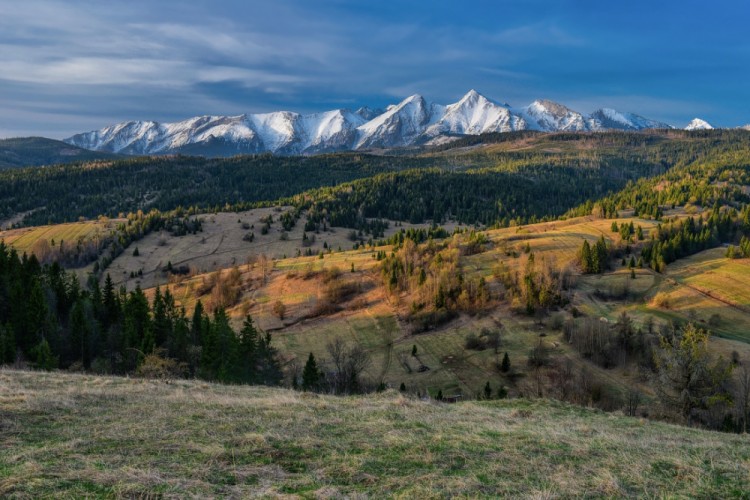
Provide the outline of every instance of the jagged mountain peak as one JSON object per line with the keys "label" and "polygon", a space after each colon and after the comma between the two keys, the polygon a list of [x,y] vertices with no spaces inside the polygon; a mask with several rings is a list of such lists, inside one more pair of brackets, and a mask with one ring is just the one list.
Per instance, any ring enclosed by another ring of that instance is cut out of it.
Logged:
{"label": "jagged mountain peak", "polygon": [[529,108],[544,110],[550,113],[557,115],[563,115],[572,111],[566,106],[551,100],[547,99],[539,99],[534,101],[533,101]]}
{"label": "jagged mountain peak", "polygon": [[379,108],[373,109],[367,106],[363,106],[356,110],[355,114],[359,116],[365,120],[368,121],[383,113],[385,111]]}
{"label": "jagged mountain peak", "polygon": [[584,131],[589,129],[586,120],[583,115],[559,103],[546,99],[540,99],[533,102],[528,106],[521,110],[521,114],[525,117],[527,122],[531,124],[531,128],[546,131],[554,131],[558,130],[567,131]]}
{"label": "jagged mountain peak", "polygon": [[484,96],[480,93],[474,89],[470,89],[456,104],[467,103],[474,102],[482,100],[489,100]]}
{"label": "jagged mountain peak", "polygon": [[[557,102],[547,99],[539,99],[524,107],[516,108],[493,101],[472,88],[456,102],[446,105],[431,103],[419,94],[414,94],[381,111],[364,106],[354,111],[338,109],[305,115],[289,111],[229,116],[203,115],[172,123],[162,123],[154,121],[129,121],[70,137],[65,142],[88,149],[129,154],[161,154],[179,152],[217,156],[268,151],[281,154],[305,154],[352,149],[389,148],[427,143],[453,136],[522,130],[561,131],[638,130],[646,128],[672,128],[667,124],[632,113],[620,112],[610,108],[602,108],[587,116]],[[693,120],[689,129],[711,128],[706,122]]]}
{"label": "jagged mountain peak", "polygon": [[488,132],[506,132],[526,128],[526,123],[522,117],[512,115],[508,108],[494,102],[472,89],[457,102],[446,106],[443,116],[425,132],[428,137],[435,137],[441,135],[475,135]]}

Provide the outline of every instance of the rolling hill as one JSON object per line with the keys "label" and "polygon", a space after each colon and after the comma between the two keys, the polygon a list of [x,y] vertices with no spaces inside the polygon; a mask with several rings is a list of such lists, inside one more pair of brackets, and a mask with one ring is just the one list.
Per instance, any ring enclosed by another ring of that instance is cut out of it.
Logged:
{"label": "rolling hill", "polygon": [[0,170],[32,166],[38,166],[68,163],[77,163],[96,160],[116,159],[117,155],[104,152],[92,151],[85,149],[60,141],[39,137],[0,139]]}
{"label": "rolling hill", "polygon": [[213,385],[194,381],[155,381],[109,377],[0,370],[0,496],[9,497],[269,497],[286,496],[312,497],[365,496],[429,497],[456,496],[564,497],[586,495],[601,497],[656,496],[723,498],[743,497],[750,487],[747,469],[750,445],[746,435],[728,435],[609,414],[552,401],[519,399],[503,401],[445,404],[423,401],[391,391],[365,397],[334,397],[269,388]]}

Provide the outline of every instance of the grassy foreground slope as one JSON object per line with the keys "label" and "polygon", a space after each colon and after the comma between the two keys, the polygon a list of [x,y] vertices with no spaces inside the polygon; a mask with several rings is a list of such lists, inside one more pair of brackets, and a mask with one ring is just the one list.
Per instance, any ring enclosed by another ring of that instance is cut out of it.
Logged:
{"label": "grassy foreground slope", "polygon": [[747,436],[722,434],[623,417],[550,401],[513,400],[446,405],[410,399],[392,391],[366,397],[329,397],[279,389],[213,385],[192,381],[158,382],[149,380],[11,371],[0,371],[0,496],[14,498],[113,496],[279,496],[328,497],[344,495],[429,497],[446,496],[641,496],[744,497],[750,489],[750,440]]}

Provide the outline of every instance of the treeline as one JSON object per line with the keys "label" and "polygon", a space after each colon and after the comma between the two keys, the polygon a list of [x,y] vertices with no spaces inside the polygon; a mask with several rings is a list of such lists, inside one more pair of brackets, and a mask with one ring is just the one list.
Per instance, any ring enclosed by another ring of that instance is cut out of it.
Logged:
{"label": "treeline", "polygon": [[537,259],[533,251],[522,256],[515,272],[508,270],[504,263],[500,263],[495,270],[495,274],[503,284],[506,290],[506,297],[510,302],[513,309],[518,312],[523,312],[529,315],[548,312],[551,308],[565,305],[570,301],[567,292],[572,286],[572,273],[570,268],[560,269],[552,257]]}
{"label": "treeline", "polygon": [[569,207],[587,199],[595,199],[626,184],[619,174],[611,177],[605,168],[586,169],[540,165],[526,167],[520,171],[508,171],[501,168],[452,171],[437,169],[422,169],[383,174],[330,188],[323,188],[302,194],[289,200],[292,204],[309,211],[313,219],[326,219],[330,225],[349,227],[370,231],[372,219],[388,219],[420,223],[429,220],[439,225],[451,219],[463,223],[502,227],[551,220],[564,213]]}
{"label": "treeline", "polygon": [[90,291],[82,288],[74,274],[67,273],[57,264],[41,266],[35,256],[19,258],[16,252],[0,242],[0,364],[30,365],[40,369],[66,368],[113,374],[136,374],[173,377],[190,376],[230,383],[255,383],[276,384],[283,378],[269,334],[264,335],[254,327],[251,318],[247,318],[239,334],[233,331],[224,308],[217,308],[212,315],[207,314],[199,302],[189,320],[183,307],[179,309],[168,290],[162,293],[158,288],[151,303],[140,288],[128,293],[122,288],[117,291],[108,275],[102,288],[94,280]]}
{"label": "treeline", "polygon": [[101,215],[112,217],[131,212],[154,209],[169,211],[181,206],[203,211],[252,208],[258,204],[269,204],[278,199],[288,197],[312,188],[334,185],[384,172],[410,168],[428,167],[439,163],[439,159],[379,156],[356,153],[341,153],[307,157],[287,157],[268,154],[242,156],[225,159],[209,159],[188,156],[152,157],[40,168],[15,169],[0,172],[0,219],[19,213],[35,210],[22,221],[26,226],[75,221],[80,217],[95,218]]}
{"label": "treeline", "polygon": [[[613,325],[594,318],[569,319],[564,323],[563,330],[566,341],[585,358],[603,368],[608,369],[630,365],[635,368],[641,381],[652,380],[658,398],[667,412],[678,417],[688,424],[697,424],[723,431],[746,432],[750,415],[750,367],[734,352],[731,360],[716,357],[709,349],[710,332],[690,323],[679,325],[672,323],[657,324],[650,316],[641,326],[637,326],[624,311]],[[639,406],[645,403],[647,397],[634,387],[625,394],[609,393],[610,404],[623,405],[629,415],[635,415]],[[740,373],[739,377],[729,376],[736,368]],[[574,378],[568,376],[568,382],[560,380],[561,384],[573,382]],[[573,393],[570,388],[564,394]]]}
{"label": "treeline", "polygon": [[732,259],[746,258],[750,258],[750,238],[743,236],[737,246],[733,245],[729,245],[726,252],[726,257]]}
{"label": "treeline", "polygon": [[[657,219],[662,218],[665,209],[679,207],[709,207],[727,205],[738,208],[741,204],[750,202],[750,196],[742,187],[750,184],[750,135],[745,131],[725,131],[709,141],[708,136],[696,135],[702,139],[684,145],[686,159],[678,163],[664,174],[628,183],[625,188],[595,202],[589,201],[569,211],[566,216],[595,215],[615,219],[621,210],[633,209],[635,216]],[[728,142],[721,141],[723,137],[733,138]]]}
{"label": "treeline", "polygon": [[128,214],[124,221],[118,221],[113,228],[105,233],[98,232],[90,238],[81,237],[76,241],[38,239],[32,246],[30,251],[42,265],[56,263],[66,268],[83,267],[94,261],[91,280],[98,280],[109,265],[119,255],[132,243],[141,239],[152,231],[164,230],[175,236],[182,236],[188,234],[195,234],[202,231],[202,219],[196,216],[191,217],[180,209],[164,213],[154,209],[146,213],[139,211]]}
{"label": "treeline", "polygon": [[[713,134],[686,134],[661,131],[656,134],[614,132],[601,134],[555,134],[542,136],[542,141],[582,143],[587,146],[577,150],[548,152],[544,150],[461,153],[451,153],[450,148],[440,155],[452,168],[419,169],[385,173],[336,186],[312,190],[285,201],[307,210],[316,221],[327,220],[329,224],[370,230],[369,224],[376,219],[391,219],[418,223],[430,220],[438,224],[448,220],[499,227],[550,220],[562,215],[575,216],[592,214],[614,218],[623,208],[636,208],[636,214],[660,218],[663,205],[692,202],[698,204],[715,200],[717,191],[732,199],[748,198],[735,183],[748,183],[747,175],[738,176],[738,168],[715,175],[718,185],[707,185],[690,180],[703,177],[706,164],[737,165],[740,158],[750,158],[750,135],[744,131],[724,131]],[[656,183],[652,178],[669,179],[667,184]]]}
{"label": "treeline", "polygon": [[380,274],[386,289],[396,301],[402,292],[408,292],[412,298],[408,318],[412,325],[414,333],[422,332],[433,328],[455,317],[458,312],[476,313],[482,311],[491,301],[491,293],[484,278],[466,278],[459,262],[459,256],[466,253],[467,249],[475,248],[474,243],[481,233],[472,232],[466,235],[456,234],[449,240],[439,241],[428,239],[426,243],[420,245],[407,237],[389,253],[381,250],[374,255],[380,262]]}
{"label": "treeline", "polygon": [[664,269],[666,265],[679,259],[719,245],[723,243],[738,240],[741,234],[750,234],[750,206],[745,205],[740,212],[733,209],[720,209],[717,204],[705,217],[690,217],[684,220],[660,224],[652,235],[651,241],[645,245],[641,253],[641,259],[659,273]]}
{"label": "treeline", "polygon": [[[298,210],[310,208],[314,224],[326,223],[361,229],[367,227],[367,220],[387,218],[411,222],[442,221],[449,218],[468,223],[505,226],[514,223],[532,222],[557,216],[582,203],[582,211],[590,212],[596,199],[623,188],[630,181],[663,174],[676,166],[685,166],[717,152],[738,154],[749,149],[747,134],[720,132],[695,135],[666,134],[668,138],[626,133],[586,134],[555,134],[543,137],[547,143],[582,142],[586,147],[549,151],[544,149],[524,151],[445,152],[419,156],[379,156],[360,153],[342,153],[303,157],[281,157],[268,154],[219,159],[181,156],[139,158],[54,167],[17,169],[0,173],[0,218],[33,210],[22,222],[29,226],[105,216],[112,217],[140,210],[158,209],[163,212],[182,206],[192,213],[223,210],[240,210],[282,202],[294,204]],[[521,140],[535,133],[503,136],[497,140]]]}
{"label": "treeline", "polygon": [[610,255],[610,250],[607,246],[603,234],[592,247],[587,240],[583,241],[581,249],[578,256],[583,274],[593,274],[602,273],[607,269]]}

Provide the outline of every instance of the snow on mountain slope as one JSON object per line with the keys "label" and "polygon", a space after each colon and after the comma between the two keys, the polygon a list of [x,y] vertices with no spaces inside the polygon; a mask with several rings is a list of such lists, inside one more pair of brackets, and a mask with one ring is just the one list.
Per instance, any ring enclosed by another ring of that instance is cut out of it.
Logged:
{"label": "snow on mountain slope", "polygon": [[427,103],[422,96],[415,94],[405,99],[397,105],[388,107],[386,111],[358,128],[359,138],[354,149],[371,148],[382,148],[413,144],[434,121],[435,117],[439,117],[443,114],[445,107]]}
{"label": "snow on mountain slope", "polygon": [[649,119],[636,114],[619,112],[610,108],[601,108],[590,115],[592,122],[590,126],[591,130],[605,130],[609,129],[626,130],[657,129],[665,129],[673,127],[665,123]]}
{"label": "snow on mountain slope", "polygon": [[316,152],[333,151],[351,148],[358,136],[357,128],[365,123],[365,119],[358,114],[343,110],[335,110],[316,114],[299,116],[297,131],[300,136],[304,137],[303,141],[304,147],[301,152]]}
{"label": "snow on mountain slope", "polygon": [[258,133],[266,149],[275,152],[282,148],[289,146],[295,139],[295,123],[298,119],[299,115],[295,113],[284,111],[252,115],[248,115],[248,120],[252,125],[253,129]]}
{"label": "snow on mountain slope", "polygon": [[354,114],[359,116],[366,121],[372,120],[374,118],[382,114],[384,110],[379,108],[377,109],[373,109],[367,106],[363,106],[356,110]]}
{"label": "snow on mountain slope", "polygon": [[222,139],[228,143],[236,144],[238,149],[250,152],[262,151],[264,146],[262,140],[248,122],[246,115],[228,117],[218,116],[209,116],[199,117],[171,124],[164,124],[160,127],[164,132],[162,141],[155,141],[153,152],[178,149],[187,145],[204,142],[215,139]]}
{"label": "snow on mountain slope", "polygon": [[685,130],[710,130],[715,128],[707,122],[699,118],[694,118],[685,128]]}
{"label": "snow on mountain slope", "polygon": [[189,144],[205,141],[211,138],[224,138],[230,142],[254,144],[254,149],[261,150],[263,146],[258,140],[255,131],[248,127],[244,115],[232,117],[210,116],[197,117],[176,123],[162,124],[153,121],[143,122],[129,122],[87,133],[74,136],[65,141],[89,149],[129,154],[151,154],[169,152]]}
{"label": "snow on mountain slope", "polygon": [[471,90],[456,103],[446,106],[443,116],[426,130],[425,135],[435,137],[444,134],[469,135],[476,135],[489,132],[506,132],[526,129],[526,123],[522,117],[512,114],[507,107],[494,103],[474,90]]}
{"label": "snow on mountain slope", "polygon": [[[668,124],[604,107],[587,116],[551,100],[538,100],[526,107],[516,108],[490,100],[472,89],[457,102],[446,106],[430,103],[419,95],[413,95],[396,104],[388,106],[384,111],[363,107],[354,112],[341,109],[305,115],[287,111],[233,116],[201,116],[173,123],[160,123],[152,121],[131,121],[72,136],[65,142],[87,149],[128,154],[163,154],[180,152],[223,156],[244,153],[272,152],[282,154],[307,154],[354,149],[386,148],[424,144],[438,144],[448,137],[520,130],[561,131],[638,130],[648,128],[672,128]],[[706,122],[696,119],[688,126],[688,130],[711,128]]]}
{"label": "snow on mountain slope", "polygon": [[531,129],[545,131],[583,131],[588,130],[586,120],[582,114],[574,111],[561,104],[548,100],[537,100],[528,106],[519,110],[519,114],[523,117]]}
{"label": "snow on mountain slope", "polygon": [[111,152],[126,152],[132,149],[135,154],[148,152],[151,143],[159,137],[162,132],[158,123],[150,121],[143,122],[139,121],[130,121],[104,128],[100,130],[79,134],[64,141],[86,149]]}

